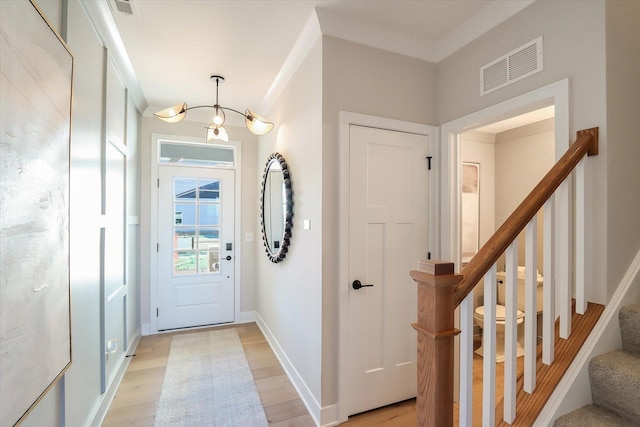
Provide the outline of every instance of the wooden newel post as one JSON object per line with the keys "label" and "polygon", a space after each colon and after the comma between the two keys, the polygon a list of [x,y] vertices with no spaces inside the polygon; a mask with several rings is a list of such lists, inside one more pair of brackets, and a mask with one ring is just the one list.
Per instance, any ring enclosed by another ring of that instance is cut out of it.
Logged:
{"label": "wooden newel post", "polygon": [[454,263],[431,260],[418,262],[418,269],[409,273],[418,285],[418,321],[412,325],[417,332],[417,399],[416,406],[418,427],[444,427],[453,425],[454,337],[460,332],[454,327],[455,287],[462,280],[462,276],[454,273]]}

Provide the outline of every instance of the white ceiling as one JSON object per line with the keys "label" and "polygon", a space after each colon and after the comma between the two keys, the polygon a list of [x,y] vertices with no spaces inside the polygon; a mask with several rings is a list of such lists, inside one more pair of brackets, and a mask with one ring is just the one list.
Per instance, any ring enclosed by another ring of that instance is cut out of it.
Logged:
{"label": "white ceiling", "polygon": [[555,117],[555,107],[552,105],[537,110],[494,123],[474,129],[475,131],[493,134],[496,134],[537,122]]}
{"label": "white ceiling", "polygon": [[148,107],[145,114],[182,102],[192,106],[215,103],[215,87],[208,78],[213,74],[223,75],[227,81],[220,87],[220,105],[240,110],[248,108],[260,111],[270,104],[266,98],[270,88],[285,66],[293,47],[317,8],[322,33],[336,35],[356,42],[368,44],[427,60],[437,62],[528,5],[533,0],[359,0],[132,0],[135,15],[125,15],[112,9],[115,22]]}

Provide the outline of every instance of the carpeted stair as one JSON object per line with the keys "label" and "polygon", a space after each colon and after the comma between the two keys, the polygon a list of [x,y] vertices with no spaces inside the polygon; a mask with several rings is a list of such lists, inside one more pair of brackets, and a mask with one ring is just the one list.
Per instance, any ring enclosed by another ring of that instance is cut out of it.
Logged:
{"label": "carpeted stair", "polygon": [[621,308],[619,318],[622,340],[622,349],[594,357],[589,364],[589,375],[591,386],[593,404],[578,409],[557,419],[554,423],[554,427],[621,427],[640,426],[640,305],[633,305]]}

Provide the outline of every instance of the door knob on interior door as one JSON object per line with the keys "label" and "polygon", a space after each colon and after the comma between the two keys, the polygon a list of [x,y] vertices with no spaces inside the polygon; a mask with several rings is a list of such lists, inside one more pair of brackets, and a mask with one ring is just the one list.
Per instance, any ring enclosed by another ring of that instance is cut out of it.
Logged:
{"label": "door knob on interior door", "polygon": [[362,284],[359,280],[354,280],[352,284],[353,289],[358,290],[364,287],[372,287],[375,285],[371,284],[363,285]]}
{"label": "door knob on interior door", "polygon": [[233,258],[229,255],[224,258],[228,261],[229,261]]}

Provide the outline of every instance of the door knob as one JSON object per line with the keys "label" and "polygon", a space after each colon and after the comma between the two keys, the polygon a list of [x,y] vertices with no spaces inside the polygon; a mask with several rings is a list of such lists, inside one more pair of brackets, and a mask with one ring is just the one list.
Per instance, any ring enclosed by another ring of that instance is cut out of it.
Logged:
{"label": "door knob", "polygon": [[229,255],[224,258],[228,261],[229,261],[233,258]]}
{"label": "door knob", "polygon": [[375,285],[371,284],[363,285],[362,284],[359,280],[354,280],[352,284],[353,289],[358,290],[364,287],[372,287]]}

